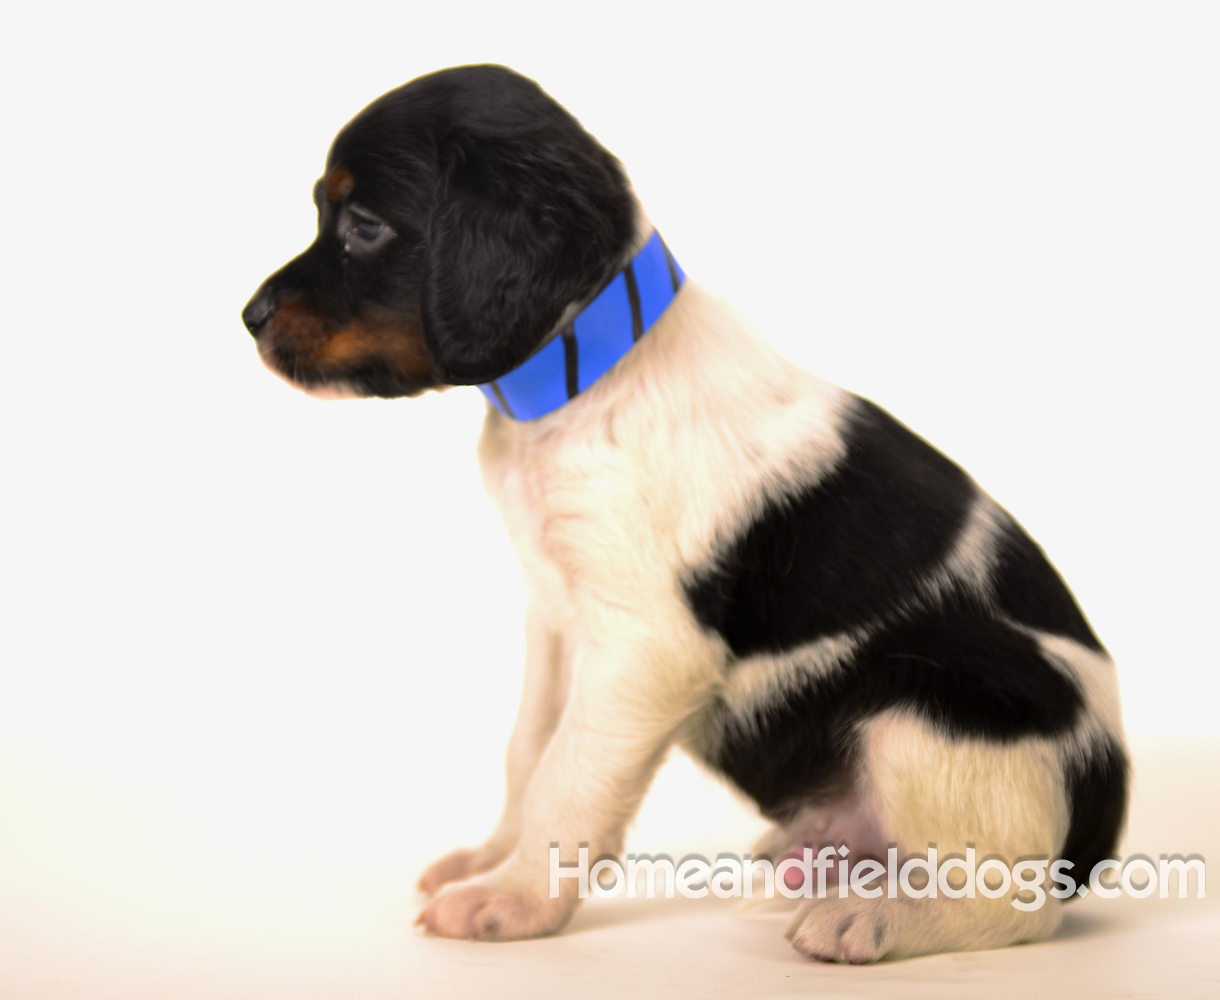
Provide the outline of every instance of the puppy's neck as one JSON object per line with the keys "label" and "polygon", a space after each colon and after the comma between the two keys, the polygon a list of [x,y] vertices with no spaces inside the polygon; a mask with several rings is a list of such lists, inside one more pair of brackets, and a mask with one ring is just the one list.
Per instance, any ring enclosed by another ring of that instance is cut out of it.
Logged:
{"label": "puppy's neck", "polygon": [[478,386],[490,402],[503,415],[518,421],[532,421],[559,409],[609,372],[657,322],[673,302],[686,277],[657,231],[652,230],[642,247],[599,293],[526,361],[497,380]]}

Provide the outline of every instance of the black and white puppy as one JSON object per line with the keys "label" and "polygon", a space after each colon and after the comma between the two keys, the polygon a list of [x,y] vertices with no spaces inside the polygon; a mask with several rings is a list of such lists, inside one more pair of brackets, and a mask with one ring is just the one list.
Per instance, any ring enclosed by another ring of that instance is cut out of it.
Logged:
{"label": "black and white puppy", "polygon": [[[482,385],[491,399],[478,453],[487,486],[519,551],[530,591],[525,689],[508,751],[508,799],[501,822],[484,845],[436,861],[420,882],[432,897],[419,918],[434,934],[503,940],[556,932],[577,906],[574,879],[549,897],[548,845],[559,842],[566,862],[587,842],[591,857],[616,853],[665,750],[676,741],[751,797],[777,826],[767,848],[778,853],[804,842],[850,844],[853,853],[941,853],[1070,859],[1078,882],[1115,847],[1125,813],[1127,769],[1114,667],[1059,576],[1014,519],[954,464],[874,404],[830,385],[781,358],[730,307],[683,276],[644,214],[619,163],[534,83],[499,66],[465,66],[420,78],[374,101],[338,134],[316,191],[318,239],[261,287],[242,314],[266,365],[301,388],[322,394],[397,397],[449,385]],[[857,961],[1040,939],[1059,925],[1058,902],[1025,913],[1006,899],[830,896],[804,904],[788,932],[795,947],[817,958]],[[590,376],[579,324],[613,287],[626,288],[631,340]],[[548,392],[545,358],[554,360],[564,397],[534,406]],[[655,300],[658,260],[667,268],[673,287]]]}

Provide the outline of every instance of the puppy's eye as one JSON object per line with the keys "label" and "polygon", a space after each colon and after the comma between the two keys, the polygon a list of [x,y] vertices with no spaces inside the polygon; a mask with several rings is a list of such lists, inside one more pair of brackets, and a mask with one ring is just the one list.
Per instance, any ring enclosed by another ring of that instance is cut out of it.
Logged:
{"label": "puppy's eye", "polygon": [[358,256],[366,256],[376,253],[395,236],[394,229],[361,207],[348,205],[340,215],[338,230],[346,253]]}

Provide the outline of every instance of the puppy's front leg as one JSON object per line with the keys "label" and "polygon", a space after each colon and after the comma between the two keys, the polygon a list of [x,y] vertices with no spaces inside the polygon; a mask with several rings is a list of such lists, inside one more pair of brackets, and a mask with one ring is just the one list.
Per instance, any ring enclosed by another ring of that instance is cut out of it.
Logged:
{"label": "puppy's front leg", "polygon": [[[549,845],[558,841],[562,861],[575,861],[579,844],[588,844],[590,858],[620,853],[625,826],[635,813],[657,767],[679,724],[700,702],[710,683],[711,663],[692,662],[691,650],[706,646],[693,634],[685,646],[584,643],[573,660],[570,694],[560,724],[544,752],[525,796],[521,839],[511,854],[494,870],[443,889],[423,910],[418,921],[433,933],[448,937],[504,940],[552,933],[564,925],[578,902],[575,879],[561,879],[559,897],[550,897]],[[616,634],[631,635],[629,626]]]}
{"label": "puppy's front leg", "polygon": [[492,869],[507,857],[517,845],[520,837],[526,790],[544,750],[556,728],[566,699],[567,677],[563,665],[561,638],[539,601],[531,600],[526,617],[526,661],[522,696],[507,751],[506,800],[504,810],[495,830],[482,846],[472,849],[459,849],[441,858],[428,867],[420,878],[419,889],[431,896],[444,884]]}

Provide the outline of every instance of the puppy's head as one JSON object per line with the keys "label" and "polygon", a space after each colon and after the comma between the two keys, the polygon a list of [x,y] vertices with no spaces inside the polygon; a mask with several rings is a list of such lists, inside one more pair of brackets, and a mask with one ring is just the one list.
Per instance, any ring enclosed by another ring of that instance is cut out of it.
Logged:
{"label": "puppy's head", "polygon": [[241,314],[267,366],[299,387],[327,393],[390,397],[413,395],[432,386],[486,383],[519,365],[552,333],[566,309],[589,299],[628,260],[635,237],[636,205],[619,163],[533,82],[502,67],[469,65],[421,77],[381,97],[353,119],[336,138],[314,192],[319,234],[308,249],[266,280]]}

